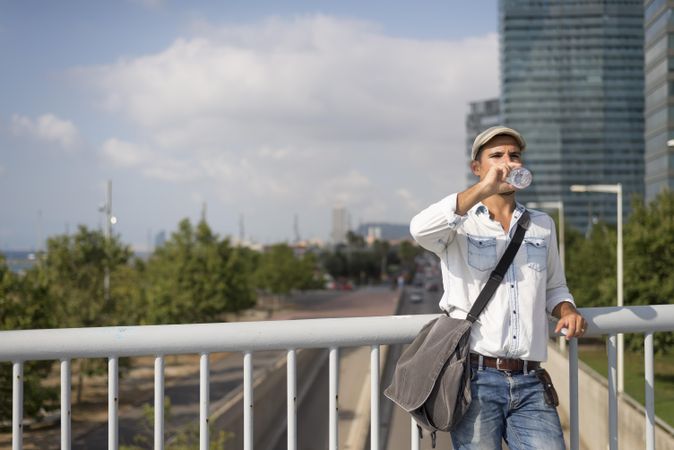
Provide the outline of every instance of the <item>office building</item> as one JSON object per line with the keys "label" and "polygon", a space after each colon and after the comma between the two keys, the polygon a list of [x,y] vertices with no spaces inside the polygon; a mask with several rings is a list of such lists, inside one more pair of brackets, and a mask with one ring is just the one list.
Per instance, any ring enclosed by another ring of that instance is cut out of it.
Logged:
{"label": "office building", "polygon": [[[496,98],[483,101],[478,101],[469,103],[469,112],[466,117],[466,148],[467,162],[470,161],[472,145],[475,138],[479,133],[492,126],[499,125],[502,121],[500,114],[500,99]],[[477,180],[470,169],[468,162],[466,165],[466,187],[474,184]]]}
{"label": "office building", "polygon": [[670,56],[670,52],[674,51],[674,28],[672,24],[672,4],[665,0],[649,0],[644,2],[645,52],[644,58],[645,64],[645,194],[647,202],[653,199],[664,188],[674,190],[674,78],[669,74],[674,67],[674,56]]}
{"label": "office building", "polygon": [[339,206],[332,209],[332,225],[331,240],[334,245],[338,244],[345,243],[347,239],[347,234],[350,229],[350,219],[349,214],[345,207]]}
{"label": "office building", "polygon": [[573,184],[623,184],[624,210],[627,215],[632,195],[644,196],[644,53],[643,0],[499,0],[501,73],[501,111],[505,124],[521,131],[529,144],[524,160],[534,174],[534,183],[517,197],[522,201],[564,201],[567,221],[578,228],[585,229],[594,216],[609,223],[616,220],[616,197],[609,194],[593,193],[570,193],[569,186]]}

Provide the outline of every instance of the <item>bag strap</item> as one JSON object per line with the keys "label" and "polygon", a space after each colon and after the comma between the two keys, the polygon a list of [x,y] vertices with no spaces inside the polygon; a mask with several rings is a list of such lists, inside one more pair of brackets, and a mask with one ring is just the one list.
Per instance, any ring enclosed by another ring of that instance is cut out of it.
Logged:
{"label": "bag strap", "polygon": [[523,240],[524,235],[530,224],[530,219],[528,211],[526,209],[517,223],[517,228],[513,237],[496,267],[491,274],[487,282],[478,296],[467,316],[467,320],[474,323],[494,294],[504,277],[507,270],[511,264]]}

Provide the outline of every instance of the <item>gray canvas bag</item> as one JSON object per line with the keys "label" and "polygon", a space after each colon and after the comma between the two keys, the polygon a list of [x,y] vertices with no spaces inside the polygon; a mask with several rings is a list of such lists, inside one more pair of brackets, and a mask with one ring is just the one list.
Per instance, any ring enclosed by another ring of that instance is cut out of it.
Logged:
{"label": "gray canvas bag", "polygon": [[410,414],[420,426],[430,431],[435,448],[435,431],[450,431],[458,424],[470,405],[471,401],[470,374],[470,331],[473,323],[481,313],[497,289],[520,246],[529,223],[529,215],[526,209],[518,222],[516,231],[513,238],[472,307],[466,319],[458,319],[443,315],[426,324],[412,342],[401,355],[396,365],[392,382],[384,393],[390,399]]}

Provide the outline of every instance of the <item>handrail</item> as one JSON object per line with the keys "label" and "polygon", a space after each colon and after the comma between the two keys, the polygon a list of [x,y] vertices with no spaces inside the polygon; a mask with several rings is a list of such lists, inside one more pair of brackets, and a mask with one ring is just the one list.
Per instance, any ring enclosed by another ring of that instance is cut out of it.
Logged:
{"label": "handrail", "polygon": [[[142,326],[0,331],[0,361],[11,361],[13,365],[13,383],[12,445],[15,450],[22,449],[23,393],[23,363],[34,360],[61,360],[61,410],[62,414],[61,433],[62,448],[69,449],[71,440],[70,415],[70,361],[74,358],[108,358],[109,436],[110,448],[115,448],[118,442],[118,357],[155,355],[155,410],[163,411],[164,369],[163,356],[175,354],[200,354],[200,448],[206,450],[209,445],[208,429],[209,391],[209,353],[230,351],[243,352],[244,359],[244,449],[252,449],[253,434],[252,353],[267,350],[286,350],[288,354],[288,448],[295,448],[297,441],[294,429],[296,411],[295,402],[296,365],[294,351],[300,348],[330,348],[330,407],[336,411],[338,362],[338,350],[343,347],[370,346],[371,398],[371,446],[378,446],[380,381],[379,346],[390,344],[402,344],[410,342],[423,326],[438,314],[294,320],[255,322]],[[653,332],[674,331],[674,305],[641,306],[589,308],[579,309],[588,323],[587,336],[608,335],[609,387],[609,423],[610,449],[617,449],[617,392],[615,388],[615,371],[616,363],[615,340],[618,333],[645,333],[646,429],[646,444],[648,449],[654,449],[653,354]],[[578,422],[578,359],[577,340],[572,338],[569,353],[571,449],[579,449]],[[155,417],[155,448],[163,448],[164,430],[162,413]],[[332,413],[330,423],[330,450],[337,449],[337,415]],[[554,336],[555,321],[551,319],[549,327],[550,336]],[[413,431],[412,440],[418,444],[418,437]]]}
{"label": "handrail", "polygon": [[[174,325],[128,326],[0,331],[0,361],[56,360],[64,357],[73,358],[125,357],[129,356],[246,351],[281,350],[292,348],[321,348],[397,344],[410,342],[423,326],[437,314],[315,319],[251,322]],[[618,333],[640,333],[672,330],[674,322],[674,305],[653,305],[647,306],[579,308],[588,323],[586,337]],[[554,323],[550,323],[550,332],[553,336]]]}

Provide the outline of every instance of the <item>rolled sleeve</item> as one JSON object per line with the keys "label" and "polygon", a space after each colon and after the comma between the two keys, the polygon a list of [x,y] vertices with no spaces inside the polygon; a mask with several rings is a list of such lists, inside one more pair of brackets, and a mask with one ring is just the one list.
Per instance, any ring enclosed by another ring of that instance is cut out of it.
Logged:
{"label": "rolled sleeve", "polygon": [[568,289],[564,286],[546,291],[546,310],[548,314],[551,314],[555,307],[559,304],[563,302],[568,302],[575,306],[575,302],[573,298]]}
{"label": "rolled sleeve", "polygon": [[444,250],[454,238],[456,229],[464,216],[456,215],[456,210],[457,194],[455,193],[444,198],[438,202],[431,205],[419,213],[411,220],[410,227],[410,232],[414,239],[423,247],[433,252],[438,253]]}

